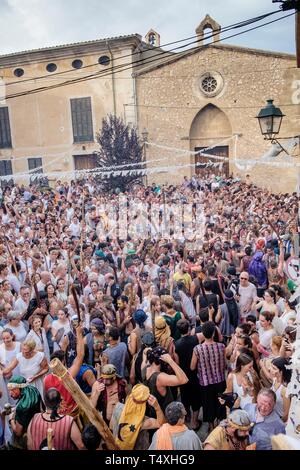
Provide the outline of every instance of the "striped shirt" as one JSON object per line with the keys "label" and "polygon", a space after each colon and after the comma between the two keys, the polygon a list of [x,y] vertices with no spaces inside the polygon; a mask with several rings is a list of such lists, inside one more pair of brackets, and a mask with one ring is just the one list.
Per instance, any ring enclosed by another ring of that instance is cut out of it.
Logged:
{"label": "striped shirt", "polygon": [[40,446],[43,441],[47,438],[47,431],[49,428],[53,429],[53,446],[55,450],[77,450],[71,439],[71,429],[73,421],[73,418],[67,415],[60,418],[55,421],[48,420],[44,417],[42,413],[37,413],[33,418],[30,425],[30,429],[32,440],[32,450],[40,450]]}
{"label": "striped shirt", "polygon": [[195,345],[194,352],[198,360],[197,366],[198,368],[198,378],[200,386],[205,386],[218,383],[225,381],[225,348],[224,344],[215,342],[211,344],[204,343],[196,346]]}

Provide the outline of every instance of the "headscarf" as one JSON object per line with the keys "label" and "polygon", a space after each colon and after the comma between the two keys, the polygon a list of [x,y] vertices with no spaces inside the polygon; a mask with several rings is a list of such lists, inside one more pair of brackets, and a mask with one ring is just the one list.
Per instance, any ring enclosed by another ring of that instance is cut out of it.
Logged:
{"label": "headscarf", "polygon": [[155,340],[157,344],[167,349],[171,340],[171,331],[169,326],[166,321],[162,316],[159,316],[155,318]]}
{"label": "headscarf", "polygon": [[140,328],[144,328],[144,324],[148,317],[147,316],[144,310],[140,309],[139,309],[134,312],[133,317],[134,321],[137,323]]}
{"label": "headscarf", "polygon": [[99,318],[95,318],[91,321],[91,325],[95,327],[97,329],[98,333],[103,334],[105,333],[105,327],[103,321]]}
{"label": "headscarf", "polygon": [[133,450],[145,416],[147,401],[150,395],[150,391],[149,388],[142,384],[138,384],[133,387],[131,394],[127,398],[120,417],[116,442],[120,449],[121,450]]}
{"label": "headscarf", "polygon": [[244,410],[242,410],[238,409],[231,412],[228,416],[226,420],[221,423],[222,426],[228,426],[228,425],[238,430],[246,431],[251,429],[252,426],[253,428],[253,422],[252,424],[248,413]]}
{"label": "headscarf", "polygon": [[251,275],[255,277],[260,287],[261,286],[267,286],[268,281],[268,277],[267,270],[264,260],[263,262],[263,257],[264,253],[261,251],[257,251],[254,255],[249,265],[248,270],[249,275]]}
{"label": "headscarf", "polygon": [[13,376],[7,385],[8,390],[19,388],[21,393],[21,394],[16,407],[15,420],[26,430],[34,414],[41,412],[41,406],[42,402],[40,394],[36,387],[28,384],[27,383],[25,378],[21,376]]}
{"label": "headscarf", "polygon": [[116,377],[116,373],[117,373],[116,367],[112,364],[107,364],[103,366],[101,370],[101,378],[106,379],[111,379]]}
{"label": "headscarf", "polygon": [[260,251],[264,249],[265,247],[265,240],[263,239],[259,239],[256,244],[256,249]]}

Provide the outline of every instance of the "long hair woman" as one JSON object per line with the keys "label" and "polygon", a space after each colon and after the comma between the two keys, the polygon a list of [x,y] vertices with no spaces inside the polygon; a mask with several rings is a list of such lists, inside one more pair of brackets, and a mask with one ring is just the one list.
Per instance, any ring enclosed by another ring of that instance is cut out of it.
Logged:
{"label": "long hair woman", "polygon": [[271,388],[276,394],[276,399],[275,410],[279,415],[283,421],[283,422],[287,422],[289,412],[290,404],[290,399],[287,395],[287,386],[291,379],[292,371],[288,368],[290,364],[290,361],[282,357],[277,357],[272,360],[271,367],[271,373],[273,380]]}
{"label": "long hair woman", "polygon": [[255,402],[259,389],[259,380],[257,375],[253,369],[253,358],[246,354],[242,353],[237,357],[235,370],[228,375],[226,382],[226,392],[231,393],[235,393],[239,396],[235,404],[235,407],[239,407],[243,409],[246,404]]}

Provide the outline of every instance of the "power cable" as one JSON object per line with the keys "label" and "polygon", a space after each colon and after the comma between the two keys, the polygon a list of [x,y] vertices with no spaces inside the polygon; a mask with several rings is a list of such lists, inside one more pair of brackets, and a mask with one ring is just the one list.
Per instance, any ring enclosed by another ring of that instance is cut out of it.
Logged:
{"label": "power cable", "polygon": [[[31,94],[39,93],[40,92],[53,89],[58,88],[72,84],[91,80],[99,77],[100,76],[110,76],[116,73],[137,68],[137,65],[142,64],[147,65],[158,61],[157,56],[161,56],[163,54],[166,58],[172,57],[176,58],[173,53],[170,54],[171,51],[164,51],[158,55],[157,53],[154,57],[144,58],[130,63],[122,64],[114,67],[114,71],[112,68],[108,74],[108,70],[103,71],[99,71],[92,74],[84,77],[80,77],[77,79],[69,80],[60,84],[56,84],[45,87],[42,87],[17,93],[11,95],[7,95],[5,99],[10,99]],[[286,15],[282,17],[248,29],[240,32],[215,41],[214,43],[221,42],[227,39],[238,36],[247,32],[252,31],[273,23],[279,21],[295,14],[294,11],[293,13]],[[181,57],[195,53],[202,49],[208,47],[205,45],[201,45],[201,46],[185,51],[182,53]],[[195,43],[195,40],[194,42],[185,45],[174,48],[173,50],[179,49]],[[211,37],[216,34],[215,32]],[[162,64],[164,62],[159,62]]]}
{"label": "power cable", "polygon": [[[220,30],[222,32],[226,32],[229,30],[234,29],[245,26],[260,21],[265,18],[272,15],[282,12],[282,10],[275,10],[277,11],[267,13],[256,17],[226,26]],[[167,43],[163,45],[159,46],[152,46],[151,51],[155,50],[159,50],[164,47],[197,38],[199,36],[195,35],[190,37]],[[45,79],[49,78],[49,74],[36,77],[12,82],[9,82],[6,86],[25,83],[29,81],[38,80],[45,78]],[[51,77],[62,75],[67,73],[74,72],[74,68],[67,70],[59,72],[55,72],[51,74]],[[115,58],[115,60],[119,60],[139,54],[140,54],[140,51],[125,55],[121,58]],[[94,63],[82,67],[77,71],[81,70],[92,67],[99,65],[99,63]],[[205,40],[210,38],[219,33],[219,31],[211,33],[211,35],[204,38]],[[167,50],[162,52],[168,52]],[[1,87],[6,85],[0,85]],[[106,71],[110,69],[105,69]],[[109,41],[109,39],[106,40]]]}

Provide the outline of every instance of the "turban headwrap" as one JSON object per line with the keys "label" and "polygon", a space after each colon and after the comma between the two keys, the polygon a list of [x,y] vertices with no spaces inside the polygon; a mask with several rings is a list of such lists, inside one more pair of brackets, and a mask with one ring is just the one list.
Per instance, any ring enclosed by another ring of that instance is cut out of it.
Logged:
{"label": "turban headwrap", "polygon": [[13,376],[10,380],[7,386],[8,390],[16,389],[20,389],[20,397],[16,406],[15,419],[18,423],[22,425],[25,430],[28,426],[32,418],[35,413],[39,413],[41,410],[41,404],[42,402],[40,394],[36,387],[28,384],[27,383],[25,378],[21,376]]}
{"label": "turban headwrap", "polygon": [[133,387],[131,394],[127,398],[119,420],[118,429],[118,433],[116,441],[121,450],[133,450],[145,416],[147,401],[150,395],[150,391],[149,388],[142,384],[138,384]]}

